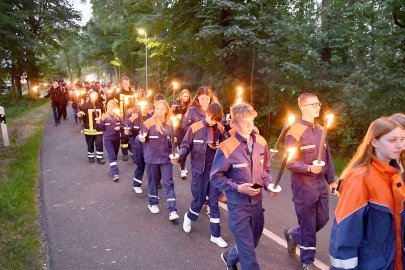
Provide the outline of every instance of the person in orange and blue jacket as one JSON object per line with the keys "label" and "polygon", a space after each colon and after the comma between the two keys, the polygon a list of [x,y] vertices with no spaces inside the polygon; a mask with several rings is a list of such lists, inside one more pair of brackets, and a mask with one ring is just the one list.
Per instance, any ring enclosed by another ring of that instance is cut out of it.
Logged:
{"label": "person in orange and blue jacket", "polygon": [[[402,178],[405,182],[405,140],[404,140],[402,149],[401,154],[398,160],[392,160],[389,164],[400,170],[402,175]],[[405,130],[405,114],[401,113],[396,113],[389,117],[393,120],[396,121],[401,124],[401,125]]]}
{"label": "person in orange and blue jacket", "polygon": [[158,205],[158,190],[157,186],[161,177],[166,195],[167,205],[169,216],[169,220],[173,221],[179,218],[176,207],[176,199],[173,178],[173,165],[171,162],[170,158],[172,143],[170,139],[170,134],[171,130],[170,125],[170,117],[172,116],[172,112],[168,103],[164,100],[156,101],[155,111],[152,117],[147,120],[144,124],[144,129],[147,137],[140,137],[140,141],[144,143],[143,148],[144,157],[146,165],[146,171],[148,179],[148,191],[149,199],[148,208],[152,213],[156,214],[160,212]]}
{"label": "person in orange and blue jacket", "polygon": [[262,186],[268,191],[272,180],[270,172],[271,166],[269,160],[269,152],[266,140],[261,136],[253,133],[254,119],[257,115],[256,111],[248,104],[242,102],[236,105],[231,108],[232,122],[237,131],[234,135],[219,145],[215,155],[211,171],[210,184],[226,193],[229,218],[229,227],[235,239],[236,246],[229,250],[222,253],[221,257],[226,265],[227,269],[237,269],[237,265],[240,261],[242,268],[251,270],[260,269],[256,256],[255,249],[259,242],[264,226],[264,219],[262,203]]}
{"label": "person in orange and blue jacket", "polygon": [[218,145],[226,139],[227,135],[224,126],[218,122],[223,118],[223,111],[221,105],[217,103],[211,103],[206,110],[206,117],[199,121],[191,125],[184,137],[180,147],[179,156],[179,162],[191,152],[192,179],[191,184],[191,190],[193,198],[189,210],[184,214],[183,230],[187,233],[191,232],[192,222],[197,220],[202,207],[208,198],[208,202],[210,209],[210,220],[211,234],[210,241],[221,247],[227,247],[227,244],[221,236],[220,221],[220,213],[218,205],[218,198],[221,191],[209,184],[210,173],[213,161]]}
{"label": "person in orange and blue jacket", "polygon": [[119,179],[119,169],[117,163],[117,157],[119,149],[120,143],[120,132],[123,128],[121,120],[119,116],[118,106],[114,100],[107,101],[107,113],[102,115],[96,122],[96,129],[104,132],[104,143],[109,159],[109,163],[111,171],[112,179],[116,183]]}
{"label": "person in orange and blue jacket", "polygon": [[399,174],[399,170],[389,165],[390,160],[399,158],[404,138],[404,132],[400,124],[386,117],[381,117],[371,123],[365,136],[355,154],[342,173],[341,178],[343,182],[339,190],[340,198],[336,209],[331,231],[329,248],[332,270],[349,269],[363,269],[400,270],[404,269],[404,240],[405,222],[404,204],[405,200],[404,183]]}
{"label": "person in orange and blue jacket", "polygon": [[298,148],[295,156],[287,163],[286,167],[291,173],[291,186],[294,204],[299,226],[294,229],[285,229],[284,233],[287,243],[287,250],[291,256],[295,256],[296,247],[298,243],[300,250],[300,255],[301,269],[306,270],[316,269],[314,264],[316,249],[316,233],[322,229],[327,223],[329,219],[329,191],[336,187],[334,169],[329,146],[326,139],[323,149],[322,158],[326,166],[318,166],[312,165],[313,161],[317,160],[319,151],[323,128],[315,123],[315,118],[319,117],[321,104],[316,95],[312,93],[303,93],[298,98],[298,105],[302,115],[296,124],[293,125],[286,135],[285,140],[285,148]]}
{"label": "person in orange and blue jacket", "polygon": [[[207,86],[202,86],[198,88],[196,95],[193,100],[184,117],[183,118],[181,130],[184,135],[192,124],[201,120],[206,117],[206,112],[208,105],[214,102],[218,103],[217,102],[217,98],[215,97],[211,88]],[[185,167],[186,157],[180,162],[181,176],[183,178],[187,177],[188,172]]]}

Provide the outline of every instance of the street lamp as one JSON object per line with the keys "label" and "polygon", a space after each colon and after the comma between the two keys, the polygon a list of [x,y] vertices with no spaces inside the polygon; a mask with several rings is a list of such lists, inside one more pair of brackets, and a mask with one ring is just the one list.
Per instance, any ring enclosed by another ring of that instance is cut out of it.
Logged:
{"label": "street lamp", "polygon": [[148,91],[148,41],[147,32],[143,29],[139,29],[138,32],[141,35],[145,35],[146,40],[145,43],[145,76],[145,91]]}

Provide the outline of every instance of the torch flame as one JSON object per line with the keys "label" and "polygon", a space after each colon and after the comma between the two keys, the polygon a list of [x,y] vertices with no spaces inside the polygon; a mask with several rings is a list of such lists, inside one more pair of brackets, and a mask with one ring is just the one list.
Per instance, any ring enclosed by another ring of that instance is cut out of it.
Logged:
{"label": "torch flame", "polygon": [[139,105],[142,112],[143,110],[147,104],[147,102],[145,101],[141,101],[140,100]]}
{"label": "torch flame", "polygon": [[125,95],[124,100],[124,101],[127,106],[128,102],[128,99]]}
{"label": "torch flame", "polygon": [[93,102],[96,101],[97,97],[97,93],[96,92],[92,92],[90,95],[90,97]]}
{"label": "torch flame", "polygon": [[294,115],[290,115],[288,118],[288,124],[289,126],[293,124],[295,121],[295,116]]}
{"label": "torch flame", "polygon": [[37,91],[39,87],[40,86],[35,86],[31,89],[35,92],[37,92]]}
{"label": "torch flame", "polygon": [[295,154],[297,150],[297,148],[289,148],[286,150],[288,153],[288,157],[287,162],[290,161]]}
{"label": "torch flame", "polygon": [[175,116],[171,116],[170,118],[172,122],[174,128],[175,127],[176,127],[178,122],[178,118]]}
{"label": "torch flame", "polygon": [[75,91],[74,91],[76,96],[79,97],[80,93],[81,92],[77,90]]}
{"label": "torch flame", "polygon": [[235,103],[236,104],[238,104],[242,102],[243,101],[242,97],[243,91],[243,87],[239,86],[237,88],[237,97]]}
{"label": "torch flame", "polygon": [[120,115],[120,109],[116,108],[112,110],[114,111],[113,112],[118,116]]}
{"label": "torch flame", "polygon": [[330,128],[331,125],[334,118],[334,115],[333,114],[329,114],[324,117],[328,120],[327,121],[326,127],[327,129]]}
{"label": "torch flame", "polygon": [[152,94],[152,90],[149,89],[147,94],[147,98],[149,98]]}
{"label": "torch flame", "polygon": [[178,90],[179,84],[177,81],[173,81],[172,83],[172,87],[176,90],[177,88]]}

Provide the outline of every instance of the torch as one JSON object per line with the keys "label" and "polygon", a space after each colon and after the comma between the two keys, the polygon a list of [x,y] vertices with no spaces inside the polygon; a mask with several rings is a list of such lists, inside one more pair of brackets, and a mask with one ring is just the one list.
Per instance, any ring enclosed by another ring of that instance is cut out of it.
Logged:
{"label": "torch", "polygon": [[244,90],[243,87],[239,86],[236,88],[237,92],[237,97],[235,103],[236,104],[238,104],[242,102],[243,101],[242,97],[243,91]]}
{"label": "torch", "polygon": [[178,152],[177,154],[176,151],[175,132],[175,127],[176,127],[178,122],[178,118],[175,116],[173,116],[169,119],[171,119],[170,132],[172,144],[172,152],[169,157],[171,158],[169,159],[177,159],[179,156]]}
{"label": "torch", "polygon": [[285,124],[282,130],[273,147],[273,148],[270,149],[270,152],[274,153],[278,153],[277,146],[279,142],[285,135],[289,126],[291,126],[293,124],[295,120],[295,116],[294,115],[290,115],[288,118],[288,120]]}
{"label": "torch", "polygon": [[137,104],[139,104],[139,111],[138,116],[139,120],[140,130],[139,136],[140,138],[144,138],[146,137],[146,133],[144,132],[143,119],[143,111],[148,102],[145,101],[141,101]]}
{"label": "torch", "polygon": [[33,95],[36,96],[38,95],[38,90],[39,86],[34,86],[33,88],[32,86]]}
{"label": "torch", "polygon": [[288,148],[287,150],[288,154],[286,153],[285,153],[281,163],[280,170],[279,168],[278,174],[274,183],[271,183],[268,188],[269,188],[269,190],[273,192],[278,193],[282,190],[281,186],[279,186],[279,183],[287,162],[291,160],[291,159],[294,155],[297,149],[295,148]]}
{"label": "torch", "polygon": [[175,92],[179,87],[179,83],[177,81],[173,81],[172,84],[173,94],[172,92],[173,98],[172,96],[173,100],[173,105],[175,101]]}
{"label": "torch", "polygon": [[96,105],[97,93],[93,91],[90,95],[90,98],[92,102],[93,108],[95,115],[96,118],[100,117],[99,116],[97,112]]}
{"label": "torch", "polygon": [[325,163],[322,159],[322,155],[326,138],[328,127],[329,129],[334,118],[334,116],[333,114],[329,114],[325,116],[324,125],[323,132],[322,130],[322,135],[319,147],[318,157],[317,160],[314,160],[313,163],[314,166],[321,166],[321,167],[325,165]]}

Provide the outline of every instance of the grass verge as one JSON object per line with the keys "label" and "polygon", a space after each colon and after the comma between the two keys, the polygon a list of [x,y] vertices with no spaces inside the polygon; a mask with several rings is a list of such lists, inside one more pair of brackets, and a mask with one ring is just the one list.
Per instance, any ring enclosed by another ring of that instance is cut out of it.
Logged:
{"label": "grass verge", "polygon": [[24,269],[42,269],[42,245],[40,233],[39,216],[39,210],[36,202],[37,190],[37,182],[39,171],[39,163],[41,147],[41,140],[43,132],[43,122],[36,132],[28,138],[24,144],[19,147],[6,150],[1,152],[0,161],[3,165],[7,159],[5,174],[0,179],[0,269],[11,269],[15,270]]}
{"label": "grass verge", "polygon": [[9,94],[3,95],[0,96],[0,106],[1,106],[5,108],[6,118],[7,121],[12,121],[17,118],[23,116],[28,113],[34,108],[40,106],[45,103],[49,101],[49,99],[33,99],[23,95],[22,99],[19,99],[10,93]]}

